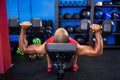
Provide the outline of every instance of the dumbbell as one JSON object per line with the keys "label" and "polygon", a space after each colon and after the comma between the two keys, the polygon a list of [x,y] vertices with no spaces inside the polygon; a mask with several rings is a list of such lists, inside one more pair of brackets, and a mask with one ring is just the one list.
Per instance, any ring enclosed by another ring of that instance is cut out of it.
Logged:
{"label": "dumbbell", "polygon": [[37,56],[37,58],[41,60],[42,58],[43,60],[44,55],[40,54],[35,55]]}
{"label": "dumbbell", "polygon": [[52,24],[53,26],[52,20],[48,20],[47,22],[47,26],[45,28],[45,32],[49,37],[51,35],[52,31]]}
{"label": "dumbbell", "polygon": [[70,13],[65,13],[64,16],[65,21],[66,20],[70,20],[71,18],[71,17]]}
{"label": "dumbbell", "polygon": [[71,25],[67,25],[65,29],[66,29],[68,33],[73,33],[73,27]]}
{"label": "dumbbell", "polygon": [[32,61],[36,59],[37,58],[35,54],[33,55],[29,55],[30,60],[32,60]]}
{"label": "dumbbell", "polygon": [[41,18],[32,18],[32,23],[31,21],[32,25],[31,23],[32,28],[31,26],[32,30],[32,33],[37,34],[43,34],[44,30],[43,32],[44,28],[42,24],[42,20],[39,19]]}
{"label": "dumbbell", "polygon": [[[104,34],[108,34],[112,33],[113,25],[114,27],[114,22],[110,20],[106,20],[102,23],[101,27],[102,31]],[[82,21],[81,19],[80,26],[80,31],[83,33],[87,33],[91,27],[91,23],[89,19],[83,19]]]}
{"label": "dumbbell", "polygon": [[105,34],[111,34],[113,29],[114,23],[112,20],[105,20],[104,22],[103,20],[102,27],[102,33]]}
{"label": "dumbbell", "polygon": [[90,27],[91,25],[91,21],[88,19],[82,19],[80,22],[80,32],[85,33],[89,32]]}
{"label": "dumbbell", "polygon": [[9,29],[10,34],[18,34],[20,30],[19,23],[19,19],[17,18],[10,18],[9,21],[9,25],[8,23]]}
{"label": "dumbbell", "polygon": [[47,26],[47,20],[42,20],[42,26],[45,27]]}
{"label": "dumbbell", "polygon": [[51,28],[53,24],[52,20],[48,20],[47,22],[47,26],[51,26]]}
{"label": "dumbbell", "polygon": [[78,25],[77,24],[74,28],[74,33],[80,33],[80,26]]}
{"label": "dumbbell", "polygon": [[79,20],[80,19],[80,15],[78,13],[74,13],[73,16],[74,21],[75,20]]}
{"label": "dumbbell", "polygon": [[80,13],[80,17],[83,19],[90,19],[90,10],[88,9],[82,9]]}
{"label": "dumbbell", "polygon": [[103,5],[113,5],[112,1],[103,1]]}

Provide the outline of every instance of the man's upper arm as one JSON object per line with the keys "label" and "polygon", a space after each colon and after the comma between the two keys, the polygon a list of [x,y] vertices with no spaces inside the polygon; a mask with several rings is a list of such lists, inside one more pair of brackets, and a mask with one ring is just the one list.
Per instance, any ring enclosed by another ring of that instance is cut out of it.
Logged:
{"label": "man's upper arm", "polygon": [[90,56],[97,56],[98,55],[98,51],[96,51],[93,47],[85,45],[80,45],[78,44],[76,53],[79,55]]}
{"label": "man's upper arm", "polygon": [[24,53],[33,54],[37,53],[40,54],[41,53],[42,54],[46,53],[45,49],[45,45],[46,43],[41,44],[43,45],[39,45],[35,44],[37,45],[34,44],[30,45],[24,50],[23,51]]}

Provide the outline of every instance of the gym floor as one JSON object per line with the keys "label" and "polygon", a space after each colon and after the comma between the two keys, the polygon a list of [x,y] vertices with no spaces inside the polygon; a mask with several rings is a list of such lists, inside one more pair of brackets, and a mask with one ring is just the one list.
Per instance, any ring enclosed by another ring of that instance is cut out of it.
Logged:
{"label": "gym floor", "polygon": [[[64,80],[95,80],[120,80],[120,50],[118,49],[104,49],[104,54],[102,56],[98,57],[90,57],[80,56],[78,60],[79,70],[78,72],[66,71],[65,75]],[[47,73],[46,70],[46,63],[44,59],[42,60],[31,61],[26,58],[26,56],[21,56],[13,54],[12,57],[13,62],[14,66],[8,70],[6,74],[3,75],[2,73],[0,76],[0,80],[56,80],[56,74],[54,72],[50,73]]]}

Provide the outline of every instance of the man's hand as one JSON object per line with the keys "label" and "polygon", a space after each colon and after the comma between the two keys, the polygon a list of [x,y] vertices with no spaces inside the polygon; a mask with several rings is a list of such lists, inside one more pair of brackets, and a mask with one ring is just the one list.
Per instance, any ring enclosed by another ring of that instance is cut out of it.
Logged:
{"label": "man's hand", "polygon": [[21,26],[23,29],[28,29],[29,28],[31,23],[26,21],[22,23]]}
{"label": "man's hand", "polygon": [[95,32],[99,32],[101,30],[101,26],[97,24],[92,24],[92,31]]}

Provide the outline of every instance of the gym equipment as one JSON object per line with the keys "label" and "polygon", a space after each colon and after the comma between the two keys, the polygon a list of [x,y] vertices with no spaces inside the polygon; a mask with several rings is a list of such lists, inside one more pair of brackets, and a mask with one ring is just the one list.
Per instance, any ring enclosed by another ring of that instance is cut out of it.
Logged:
{"label": "gym equipment", "polygon": [[112,3],[115,5],[120,5],[120,0],[112,0]]}
{"label": "gym equipment", "polygon": [[53,67],[53,70],[54,68],[57,72],[57,80],[63,80],[64,76],[64,71],[65,73],[64,69],[68,69],[70,65],[70,62],[73,56],[75,51],[76,51],[76,45],[74,44],[60,43],[48,43],[50,44],[47,44],[46,43],[45,48],[47,52],[50,57]]}
{"label": "gym equipment", "polygon": [[78,25],[77,24],[74,28],[74,33],[80,33],[80,26]]}
{"label": "gym equipment", "polygon": [[47,26],[47,20],[42,20],[42,26],[45,27]]}
{"label": "gym equipment", "polygon": [[90,19],[90,10],[86,9],[82,9],[80,13],[80,17],[83,19]]}
{"label": "gym equipment", "polygon": [[36,54],[37,58],[41,60],[42,58],[43,60],[44,55],[42,54],[37,54],[37,56]]}
{"label": "gym equipment", "polygon": [[78,6],[78,2],[77,1],[73,1],[73,5],[76,6]]}
{"label": "gym equipment", "polygon": [[64,19],[67,20],[71,19],[71,17],[70,13],[65,13],[64,15]]}
{"label": "gym equipment", "polygon": [[75,20],[79,20],[80,19],[80,15],[78,13],[74,13],[73,16],[74,21]]}
{"label": "gym equipment", "polygon": [[105,20],[104,22],[103,20],[102,27],[102,33],[105,34],[111,34],[113,29],[114,23],[112,20]]}
{"label": "gym equipment", "polygon": [[19,26],[19,22],[18,18],[10,18],[9,21],[9,30],[10,34],[15,34],[19,33],[19,29],[20,31]]}
{"label": "gym equipment", "polygon": [[94,36],[93,41],[94,42],[96,42],[96,38]]}
{"label": "gym equipment", "polygon": [[[102,32],[102,34],[111,34],[113,29],[114,23],[112,20],[104,20],[101,26]],[[83,19],[82,21],[81,19],[80,26],[80,32],[84,33],[88,33],[89,30],[91,26],[91,23],[89,19]]]}
{"label": "gym equipment", "polygon": [[100,9],[96,9],[95,12],[95,17],[96,19],[100,19],[103,18],[103,11]]}
{"label": "gym equipment", "polygon": [[111,19],[118,20],[119,18],[119,13],[117,12],[113,12],[111,16]]}
{"label": "gym equipment", "polygon": [[69,1],[69,6],[72,6],[73,4],[73,2],[71,1]]}
{"label": "gym equipment", "polygon": [[82,19],[80,22],[80,32],[84,33],[88,33],[91,25],[91,23],[89,19]]}
{"label": "gym equipment", "polygon": [[83,0],[82,3],[83,6],[86,6],[87,4],[87,2]]}
{"label": "gym equipment", "polygon": [[43,29],[44,29],[42,26],[42,21],[38,18],[33,18],[32,21],[32,33],[35,34],[42,34],[43,33]]}
{"label": "gym equipment", "polygon": [[83,4],[81,3],[83,2],[79,1],[77,2],[78,6],[81,6]]}
{"label": "gym equipment", "polygon": [[34,55],[29,55],[30,60],[34,61],[37,57],[36,57],[35,53]]}
{"label": "gym equipment", "polygon": [[63,18],[62,14],[60,12],[59,14],[59,19],[62,20]]}
{"label": "gym equipment", "polygon": [[64,6],[69,6],[69,2],[68,1],[64,1]]}
{"label": "gym equipment", "polygon": [[52,26],[53,25],[52,20],[48,20],[47,22],[47,26]]}
{"label": "gym equipment", "polygon": [[20,48],[17,48],[17,49],[16,53],[21,55],[22,56],[25,54],[22,52],[21,52]]}
{"label": "gym equipment", "polygon": [[107,38],[105,37],[103,37],[103,43],[106,44],[107,42]]}
{"label": "gym equipment", "polygon": [[35,44],[41,44],[41,42],[40,38],[35,38],[31,41]]}
{"label": "gym equipment", "polygon": [[63,6],[64,4],[61,0],[59,3],[60,6]]}
{"label": "gym equipment", "polygon": [[85,40],[83,36],[76,36],[75,39],[80,45],[84,45],[85,44]]}
{"label": "gym equipment", "polygon": [[52,31],[52,26],[48,26],[45,28],[45,32],[49,37],[51,35]]}
{"label": "gym equipment", "polygon": [[112,1],[103,1],[103,5],[113,5]]}
{"label": "gym equipment", "polygon": [[73,33],[73,27],[69,25],[65,27],[67,28],[64,29],[66,29],[68,33]]}

